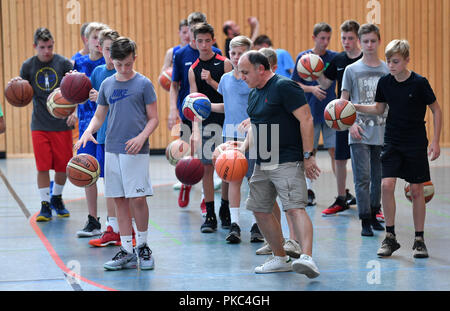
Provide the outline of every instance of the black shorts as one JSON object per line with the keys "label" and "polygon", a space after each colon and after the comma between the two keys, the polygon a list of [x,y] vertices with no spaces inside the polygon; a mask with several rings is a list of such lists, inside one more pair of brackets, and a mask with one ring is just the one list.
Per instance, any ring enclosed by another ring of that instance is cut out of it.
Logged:
{"label": "black shorts", "polygon": [[349,132],[350,131],[347,130],[343,131],[336,131],[336,135],[335,154],[335,160],[347,160],[351,158],[349,142],[348,144],[348,138]]}
{"label": "black shorts", "polygon": [[395,146],[390,144],[383,145],[381,156],[382,170],[382,178],[401,178],[410,183],[422,183],[430,181],[430,174],[427,149],[420,149],[404,150]]}

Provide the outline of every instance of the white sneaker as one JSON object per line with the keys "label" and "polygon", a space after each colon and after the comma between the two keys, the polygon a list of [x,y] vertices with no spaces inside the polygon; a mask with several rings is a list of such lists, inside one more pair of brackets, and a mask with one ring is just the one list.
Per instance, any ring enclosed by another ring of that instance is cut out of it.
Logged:
{"label": "white sneaker", "polygon": [[314,278],[319,277],[320,273],[316,265],[311,257],[305,254],[302,254],[299,259],[295,260],[292,264],[292,268],[295,272],[300,274],[304,274],[309,278]]}
{"label": "white sneaker", "polygon": [[294,258],[299,258],[301,254],[301,250],[300,246],[295,240],[289,239],[287,239],[283,247],[287,255]]}
{"label": "white sneaker", "polygon": [[256,255],[270,255],[272,254],[272,250],[270,246],[267,241],[264,241],[264,245],[260,248],[256,250]]}
{"label": "white sneaker", "polygon": [[292,271],[292,262],[289,256],[282,257],[276,256],[272,256],[263,264],[255,268],[255,273],[260,274],[266,273],[281,272],[285,272]]}

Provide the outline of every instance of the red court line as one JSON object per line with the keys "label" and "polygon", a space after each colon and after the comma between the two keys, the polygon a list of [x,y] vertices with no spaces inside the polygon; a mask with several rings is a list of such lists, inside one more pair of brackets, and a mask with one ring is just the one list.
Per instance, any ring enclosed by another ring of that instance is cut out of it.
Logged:
{"label": "red court line", "polygon": [[84,282],[89,284],[107,291],[116,291],[118,290],[96,283],[81,276],[75,273],[66,266],[57,253],[51,244],[45,236],[39,227],[36,222],[36,218],[39,212],[35,213],[30,219],[30,224],[48,251],[50,255],[55,262],[58,267],[67,274]]}

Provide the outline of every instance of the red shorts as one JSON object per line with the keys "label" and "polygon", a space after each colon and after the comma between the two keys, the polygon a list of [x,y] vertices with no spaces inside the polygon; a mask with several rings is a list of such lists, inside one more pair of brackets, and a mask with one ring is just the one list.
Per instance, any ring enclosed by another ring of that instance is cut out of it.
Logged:
{"label": "red shorts", "polygon": [[72,131],[68,130],[69,131],[32,131],[32,140],[37,170],[40,171],[46,171],[53,170],[56,172],[65,172],[67,164],[73,156]]}

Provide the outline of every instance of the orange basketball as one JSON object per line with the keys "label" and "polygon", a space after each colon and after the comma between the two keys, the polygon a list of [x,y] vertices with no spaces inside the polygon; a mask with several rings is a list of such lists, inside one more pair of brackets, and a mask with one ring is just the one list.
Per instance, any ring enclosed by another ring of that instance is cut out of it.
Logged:
{"label": "orange basketball", "polygon": [[59,88],[57,88],[50,94],[47,100],[47,108],[49,112],[53,117],[61,119],[65,119],[76,110],[77,104],[72,103],[67,100],[63,97]]}
{"label": "orange basketball", "polygon": [[235,149],[239,147],[238,142],[234,141],[230,141],[223,143],[216,147],[212,155],[212,161],[213,167],[219,155],[223,153],[224,151],[232,149]]}
{"label": "orange basketball", "polygon": [[239,151],[235,149],[225,151],[218,156],[215,165],[215,169],[218,175],[223,181],[227,182],[238,181],[242,180],[245,176],[248,170],[248,163],[246,158],[244,154]]}
{"label": "orange basketball", "polygon": [[325,67],[324,63],[320,56],[312,53],[308,53],[303,55],[299,60],[297,64],[297,71],[299,76],[303,79],[307,81],[313,81],[318,79],[322,73]]}
{"label": "orange basketball", "polygon": [[100,172],[100,167],[98,162],[96,158],[88,154],[80,154],[75,156],[71,159],[67,165],[66,169],[66,173],[68,178],[74,186],[83,187],[87,187],[93,185],[97,180],[99,176]]}
{"label": "orange basketball", "polygon": [[356,111],[354,105],[350,102],[346,100],[342,99],[335,99],[327,104],[324,111],[324,118],[327,125],[329,127],[339,131],[346,130],[352,126],[356,118]]}
{"label": "orange basketball", "polygon": [[[424,191],[425,203],[428,203],[433,197],[435,192],[433,183],[430,181],[423,183],[424,187]],[[405,196],[411,203],[412,201],[411,195],[410,184],[408,183],[406,183],[404,188]]]}
{"label": "orange basketball", "polygon": [[173,141],[167,146],[165,154],[167,159],[171,165],[176,166],[176,165],[180,159],[184,157],[189,155],[191,151],[190,145],[186,142],[180,139],[177,139]]}
{"label": "orange basketball", "polygon": [[168,68],[160,75],[158,80],[159,80],[160,85],[162,86],[164,90],[169,91],[170,91],[170,88],[172,80],[172,68]]}
{"label": "orange basketball", "polygon": [[28,81],[24,79],[16,80],[8,83],[5,89],[5,96],[9,103],[14,106],[19,107],[23,107],[27,105],[31,102],[34,93],[32,87]]}

